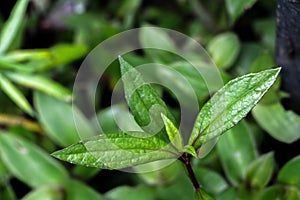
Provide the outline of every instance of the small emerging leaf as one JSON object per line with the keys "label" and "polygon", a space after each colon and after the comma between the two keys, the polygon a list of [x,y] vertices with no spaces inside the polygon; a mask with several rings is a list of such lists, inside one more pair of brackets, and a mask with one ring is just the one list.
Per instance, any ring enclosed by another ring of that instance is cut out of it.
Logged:
{"label": "small emerging leaf", "polygon": [[174,146],[180,151],[182,151],[183,150],[182,139],[181,135],[179,131],[176,127],[172,122],[171,120],[167,118],[164,114],[161,114],[162,118],[164,122],[166,131],[168,135],[169,139]]}
{"label": "small emerging leaf", "polygon": [[122,132],[118,133],[110,133],[101,135],[85,140],[59,151],[53,153],[52,155],[59,159],[67,161],[76,164],[106,169],[120,169],[146,163],[153,161],[165,159],[175,159],[177,156],[177,152],[175,149],[159,138],[155,136],[149,137],[149,134],[141,132],[133,132],[127,133]]}
{"label": "small emerging leaf", "polygon": [[197,151],[203,144],[212,139],[217,137],[238,123],[243,118],[247,115],[249,111],[253,108],[272,85],[276,79],[280,71],[280,68],[263,71],[259,73],[253,73],[235,79],[229,82],[214,95],[202,108],[197,118],[188,144],[194,146]]}

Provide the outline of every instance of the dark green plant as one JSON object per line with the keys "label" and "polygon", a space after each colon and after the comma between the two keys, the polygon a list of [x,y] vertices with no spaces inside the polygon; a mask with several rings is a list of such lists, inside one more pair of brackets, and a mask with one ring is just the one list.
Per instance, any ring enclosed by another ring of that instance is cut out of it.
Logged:
{"label": "dark green plant", "polygon": [[[150,85],[145,82],[140,73],[120,57],[119,59],[126,100],[137,123],[142,127],[145,132],[129,132],[131,133],[120,132],[108,133],[87,139],[64,149],[53,153],[52,155],[62,160],[77,164],[104,169],[120,169],[134,166],[158,160],[169,159],[176,159],[182,162],[193,185],[196,193],[196,199],[210,199],[209,195],[202,191],[193,170],[191,166],[191,156],[199,158],[204,144],[217,137],[231,128],[247,115],[249,111],[253,108],[273,84],[279,74],[280,68],[262,71],[263,72],[250,74],[237,78],[229,82],[214,95],[202,108],[196,120],[191,134],[188,143],[184,144],[180,133],[175,124],[175,119],[164,102]],[[156,133],[151,131],[156,128],[149,129],[147,126],[150,122],[157,126],[163,121],[165,128]],[[159,113],[150,113],[151,106],[159,106],[163,110]]]}

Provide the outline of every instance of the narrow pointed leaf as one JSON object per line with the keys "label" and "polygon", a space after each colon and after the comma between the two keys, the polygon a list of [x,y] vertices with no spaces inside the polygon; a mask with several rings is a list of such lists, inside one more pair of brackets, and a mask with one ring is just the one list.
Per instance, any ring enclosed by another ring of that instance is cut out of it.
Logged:
{"label": "narrow pointed leaf", "polygon": [[197,149],[206,142],[220,135],[231,128],[247,115],[249,111],[253,108],[272,85],[276,79],[280,71],[280,68],[263,71],[259,73],[253,73],[235,79],[229,82],[214,95],[202,108],[197,118],[189,140],[188,144],[193,146]]}
{"label": "narrow pointed leaf", "polygon": [[182,139],[181,135],[179,131],[176,127],[172,122],[171,120],[167,118],[164,114],[161,114],[162,117],[164,122],[166,131],[169,138],[169,139],[174,146],[180,151],[184,150],[183,149]]}
{"label": "narrow pointed leaf", "polygon": [[13,9],[9,18],[1,30],[0,39],[0,55],[4,53],[10,46],[19,30],[24,19],[24,17],[29,0],[19,0],[15,5]]}
{"label": "narrow pointed leaf", "polygon": [[69,90],[58,83],[47,78],[43,76],[36,75],[32,75],[16,73],[6,73],[7,76],[13,81],[25,87],[28,87],[32,89],[36,89],[46,93],[57,98],[61,99],[65,101],[70,101],[71,99],[71,93]]}
{"label": "narrow pointed leaf", "polygon": [[137,123],[138,123],[145,132],[152,134],[157,134],[158,132],[158,137],[162,138],[166,141],[168,141],[166,133],[163,127],[163,122],[161,118],[160,113],[165,114],[171,121],[175,122],[173,115],[169,111],[166,105],[149,83],[145,82],[141,74],[121,57],[119,57],[121,71],[123,83],[124,85],[125,97]]}
{"label": "narrow pointed leaf", "polygon": [[153,161],[165,159],[172,159],[176,158],[176,151],[165,142],[155,136],[149,137],[149,135],[141,132],[135,132],[127,133],[122,132],[118,133],[110,133],[97,136],[80,142],[62,150],[53,153],[52,155],[59,159],[67,161],[76,164],[106,169],[119,169],[133,166],[146,163]]}
{"label": "narrow pointed leaf", "polygon": [[34,112],[31,106],[23,94],[18,88],[13,85],[13,83],[2,75],[0,73],[0,87],[3,92],[5,92],[14,103],[25,112],[29,114],[30,115],[34,115]]}

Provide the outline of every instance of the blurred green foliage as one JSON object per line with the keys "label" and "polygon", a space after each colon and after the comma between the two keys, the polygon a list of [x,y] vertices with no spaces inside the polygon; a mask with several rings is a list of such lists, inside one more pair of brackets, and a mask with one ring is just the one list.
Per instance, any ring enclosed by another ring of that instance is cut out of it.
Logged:
{"label": "blurred green foliage", "polygon": [[[49,0],[18,0],[12,8],[12,2],[1,2],[0,25],[0,169],[0,199],[8,200],[19,199],[33,200],[44,199],[125,199],[159,199],[163,200],[174,199],[190,200],[194,198],[191,184],[185,174],[177,167],[162,169],[149,174],[134,174],[108,171],[76,166],[60,162],[51,157],[49,153],[78,141],[79,138],[72,114],[72,88],[79,65],[86,54],[102,41],[118,33],[133,28],[151,25],[177,30],[190,36],[205,46],[221,72],[224,82],[244,74],[274,67],[276,1],[244,0],[239,1],[229,0],[199,1],[195,0],[157,1],[127,0],[122,1],[70,0],[61,0],[53,2]],[[281,98],[288,98],[279,89],[280,82],[277,82],[249,116],[227,134],[221,137],[217,146],[205,158],[192,161],[199,181],[205,190],[216,199],[224,200],[239,199],[300,199],[299,156],[287,161],[300,152],[291,152],[287,149],[277,149],[271,145],[287,143],[293,145],[300,136],[299,115],[284,109],[280,102]],[[90,128],[94,122],[99,120],[103,131],[118,131],[112,111],[122,119],[127,117],[124,105],[108,106],[106,100],[120,76],[113,64],[105,74],[103,81],[105,87],[98,88],[96,102],[97,116],[90,116],[75,108],[81,118],[81,131],[88,135],[94,135]],[[135,66],[143,63],[158,62],[172,67],[186,78],[194,89],[200,105],[207,101],[209,94],[199,75],[194,76],[193,69],[186,63],[182,64],[174,55],[158,51],[146,50],[123,56]],[[141,35],[140,42],[144,43],[151,39],[165,42],[168,46],[168,36],[152,37],[156,35]],[[173,82],[172,77],[158,77],[166,81]],[[158,87],[161,95],[167,92]],[[177,108],[172,108],[175,116]],[[173,101],[172,93],[168,100]]]}

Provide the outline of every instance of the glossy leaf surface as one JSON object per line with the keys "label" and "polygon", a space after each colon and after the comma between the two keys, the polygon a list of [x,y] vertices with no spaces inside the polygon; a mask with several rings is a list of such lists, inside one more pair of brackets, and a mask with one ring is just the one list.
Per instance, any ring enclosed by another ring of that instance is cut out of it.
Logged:
{"label": "glossy leaf surface", "polygon": [[126,133],[120,132],[118,133],[110,133],[101,135],[85,140],[59,151],[53,153],[52,155],[60,159],[76,164],[106,169],[120,169],[146,163],[153,161],[165,159],[174,159],[177,155],[176,151],[165,142],[156,136],[149,137],[149,134],[138,132]]}
{"label": "glossy leaf surface", "polygon": [[249,111],[253,108],[272,85],[279,73],[280,68],[276,69],[267,70],[257,73],[253,73],[240,77],[228,82],[225,86],[215,93],[215,94],[202,108],[197,118],[189,140],[189,145],[194,146],[196,150],[206,142],[220,135],[231,128],[247,115]]}

